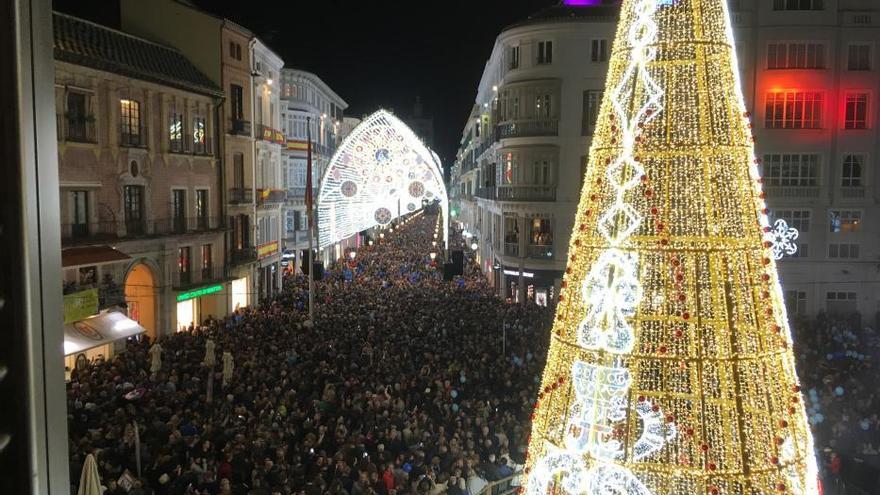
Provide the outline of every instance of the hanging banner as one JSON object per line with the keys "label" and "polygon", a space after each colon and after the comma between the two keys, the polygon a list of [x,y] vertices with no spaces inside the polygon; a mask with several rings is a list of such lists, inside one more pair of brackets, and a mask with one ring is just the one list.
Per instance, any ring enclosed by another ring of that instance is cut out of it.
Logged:
{"label": "hanging banner", "polygon": [[85,319],[98,313],[99,306],[98,293],[98,289],[95,288],[65,295],[63,299],[64,313],[64,323],[66,324]]}

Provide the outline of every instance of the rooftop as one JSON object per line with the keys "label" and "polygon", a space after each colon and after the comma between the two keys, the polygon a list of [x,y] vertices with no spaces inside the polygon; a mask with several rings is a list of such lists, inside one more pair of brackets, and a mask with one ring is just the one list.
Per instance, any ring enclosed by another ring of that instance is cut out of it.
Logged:
{"label": "rooftop", "polygon": [[619,14],[619,0],[583,0],[579,1],[565,0],[556,5],[542,9],[523,20],[507,26],[504,31],[519,27],[540,24],[570,22],[597,22],[616,21]]}
{"label": "rooftop", "polygon": [[54,58],[58,60],[147,81],[213,96],[219,96],[223,94],[220,88],[204,74],[200,71],[178,50],[85,20],[57,12],[53,12],[54,32]]}

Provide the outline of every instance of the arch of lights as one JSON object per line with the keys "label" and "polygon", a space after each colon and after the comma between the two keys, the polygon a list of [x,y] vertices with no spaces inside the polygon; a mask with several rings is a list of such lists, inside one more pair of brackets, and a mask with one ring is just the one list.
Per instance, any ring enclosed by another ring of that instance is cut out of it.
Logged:
{"label": "arch of lights", "polygon": [[448,200],[439,158],[433,151],[426,147],[409,127],[388,111],[378,110],[359,124],[343,142],[332,158],[320,184],[317,206],[318,246],[323,248],[371,227],[388,225],[396,218],[422,209],[424,200],[430,203],[439,201],[444,220],[444,240],[448,241]]}

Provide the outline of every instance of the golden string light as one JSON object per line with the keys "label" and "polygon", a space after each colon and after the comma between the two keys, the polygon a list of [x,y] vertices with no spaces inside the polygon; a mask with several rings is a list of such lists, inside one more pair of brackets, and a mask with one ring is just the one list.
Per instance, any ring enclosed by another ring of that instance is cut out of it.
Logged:
{"label": "golden string light", "polygon": [[571,495],[690,495],[817,494],[817,474],[810,431],[795,370],[792,343],[773,254],[774,245],[740,84],[729,14],[724,0],[624,0],[603,100],[569,251],[570,257],[562,285],[546,368],[534,410],[524,489],[530,495],[565,492]]}

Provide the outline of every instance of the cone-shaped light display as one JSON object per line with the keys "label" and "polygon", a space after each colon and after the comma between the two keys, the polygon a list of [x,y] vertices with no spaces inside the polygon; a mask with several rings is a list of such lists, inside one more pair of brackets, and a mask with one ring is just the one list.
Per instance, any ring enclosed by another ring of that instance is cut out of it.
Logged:
{"label": "cone-shaped light display", "polygon": [[624,0],[599,118],[581,198],[541,389],[535,407],[524,489],[528,495],[555,493],[602,495],[699,495],[816,494],[817,477],[812,442],[794,364],[791,338],[772,251],[773,245],[749,121],[740,88],[731,28],[725,0]]}

